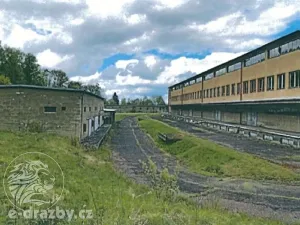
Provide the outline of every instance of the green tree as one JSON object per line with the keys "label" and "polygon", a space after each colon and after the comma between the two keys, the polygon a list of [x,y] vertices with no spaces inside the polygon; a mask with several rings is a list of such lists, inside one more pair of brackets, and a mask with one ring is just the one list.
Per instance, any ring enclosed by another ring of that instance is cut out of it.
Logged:
{"label": "green tree", "polygon": [[118,105],[119,105],[119,99],[117,94],[116,93],[115,91],[112,98],[115,104]]}
{"label": "green tree", "polygon": [[121,101],[121,105],[126,105],[127,104],[126,99],[127,98],[122,98]]}
{"label": "green tree", "polygon": [[0,85],[7,85],[11,84],[11,82],[9,78],[4,76],[5,75],[0,75]]}
{"label": "green tree", "polygon": [[77,89],[81,89],[82,87],[82,83],[78,81],[70,81],[68,84],[68,88]]}
{"label": "green tree", "polygon": [[25,55],[24,61],[22,65],[23,69],[24,77],[23,82],[24,84],[33,85],[37,85],[42,86],[46,83],[44,74],[42,70],[41,71],[40,66],[37,62],[37,61],[36,57],[32,54],[30,53]]}
{"label": "green tree", "polygon": [[162,96],[156,96],[154,97],[153,98],[153,103],[156,105],[166,105],[166,104]]}
{"label": "green tree", "polygon": [[69,80],[65,72],[61,70],[52,70],[50,71],[53,81],[53,86],[56,87],[64,87],[64,86],[67,82]]}
{"label": "green tree", "polygon": [[90,85],[83,85],[83,89],[89,92],[93,93],[97,95],[100,95],[101,97],[101,86],[100,88],[99,84],[94,85],[88,84]]}

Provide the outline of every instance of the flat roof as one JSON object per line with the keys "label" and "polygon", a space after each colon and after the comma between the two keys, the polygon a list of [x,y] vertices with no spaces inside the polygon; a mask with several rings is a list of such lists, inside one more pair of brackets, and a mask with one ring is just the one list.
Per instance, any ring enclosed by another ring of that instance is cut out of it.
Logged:
{"label": "flat roof", "polygon": [[82,93],[105,100],[102,96],[89,92],[85,90],[78,89],[66,88],[61,88],[47,87],[43,86],[25,85],[0,85],[0,89],[5,89],[22,88],[32,89],[45,90],[58,91],[73,92],[77,92]]}
{"label": "flat roof", "polygon": [[291,33],[268,43],[262,46],[244,54],[238,57],[221,64],[203,72],[173,85],[169,86],[169,88],[172,88],[176,86],[192,80],[194,80],[198,78],[203,77],[208,74],[213,72],[216,70],[221,69],[226,66],[241,62],[241,61],[256,55],[263,52],[263,51],[272,49],[273,48],[277,47],[286,43],[286,42],[294,40],[300,38],[300,29],[296,31]]}
{"label": "flat roof", "polygon": [[116,109],[109,109],[105,108],[103,109],[105,113],[105,111],[108,112],[116,112],[118,110]]}

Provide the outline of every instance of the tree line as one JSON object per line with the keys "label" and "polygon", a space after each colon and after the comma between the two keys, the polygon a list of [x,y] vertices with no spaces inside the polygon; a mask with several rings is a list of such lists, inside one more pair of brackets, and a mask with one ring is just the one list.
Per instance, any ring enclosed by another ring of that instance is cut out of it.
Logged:
{"label": "tree line", "polygon": [[6,45],[2,45],[0,40],[0,85],[18,84],[29,85],[45,86],[49,87],[66,88],[83,89],[92,92],[96,94],[100,94],[101,89],[98,84],[96,85],[84,85],[80,82],[70,81],[67,75],[64,71],[56,69],[49,70],[41,67],[38,63],[36,56],[30,53],[25,53],[18,49],[10,47]]}
{"label": "tree line", "polygon": [[147,106],[162,105],[166,105],[166,104],[162,96],[156,96],[149,98],[146,96],[142,98],[131,99],[129,98],[122,98],[120,102],[119,99],[119,98],[115,91],[112,97],[112,98],[106,101],[106,105],[124,105],[122,106],[129,105],[134,105]]}

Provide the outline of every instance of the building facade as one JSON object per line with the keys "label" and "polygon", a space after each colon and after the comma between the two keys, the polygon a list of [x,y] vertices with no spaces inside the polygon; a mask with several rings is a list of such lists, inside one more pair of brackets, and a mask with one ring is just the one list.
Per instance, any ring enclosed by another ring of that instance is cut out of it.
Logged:
{"label": "building facade", "polygon": [[169,112],[175,115],[179,115],[238,124],[242,124],[295,132],[300,132],[300,30],[292,33],[236,58],[195,76],[169,87]]}
{"label": "building facade", "polygon": [[70,137],[75,137],[81,139],[88,136],[100,126],[103,124],[103,119],[104,99],[97,95],[81,90],[61,88],[51,88],[34,86],[18,85],[10,85],[6,86],[0,86],[0,130],[24,131],[25,130],[38,130]]}

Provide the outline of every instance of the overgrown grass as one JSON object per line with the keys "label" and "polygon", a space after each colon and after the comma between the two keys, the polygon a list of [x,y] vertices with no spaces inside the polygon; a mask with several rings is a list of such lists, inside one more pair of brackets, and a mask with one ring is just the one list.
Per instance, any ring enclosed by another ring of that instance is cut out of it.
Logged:
{"label": "overgrown grass", "polygon": [[136,117],[140,116],[144,116],[149,115],[156,116],[160,114],[158,113],[116,113],[116,121],[119,121],[127,117],[134,116],[138,116]]}
{"label": "overgrown grass", "polygon": [[[162,122],[145,117],[140,117],[143,119],[139,121],[140,126],[148,133],[149,133],[159,147],[165,151],[175,156],[193,171],[201,174],[208,175],[226,177],[236,177],[258,179],[289,181],[299,180],[300,176],[292,171],[279,165],[277,165],[249,154],[239,152],[229,148],[219,145],[207,140],[201,139],[187,133],[181,131]],[[182,137],[180,141],[170,144],[166,144],[158,138],[158,132],[169,134],[176,134]]]}
{"label": "overgrown grass", "polygon": [[[81,208],[92,209],[94,214],[93,220],[85,222],[84,224],[103,224],[108,225],[112,224],[123,225],[144,225],[185,224],[189,225],[214,224],[222,225],[226,224],[253,225],[280,224],[282,223],[255,218],[251,218],[240,214],[233,214],[215,209],[200,209],[190,202],[185,200],[171,201],[161,199],[156,196],[155,193],[146,187],[138,185],[130,181],[115,171],[110,160],[111,154],[108,148],[104,147],[97,151],[91,151],[87,152],[78,147],[74,147],[69,139],[41,133],[39,134],[25,134],[0,132],[0,168],[2,175],[9,162],[22,153],[37,151],[45,153],[54,158],[61,165],[65,178],[65,189],[63,197],[58,204],[59,208],[80,210]],[[2,188],[0,193],[1,204],[0,209],[1,213],[0,224],[7,224],[7,211],[12,208],[5,195]],[[68,223],[58,222],[50,224],[83,224],[79,219]],[[17,224],[33,224],[33,221],[17,221]],[[49,224],[51,223],[37,223],[40,224]]]}

